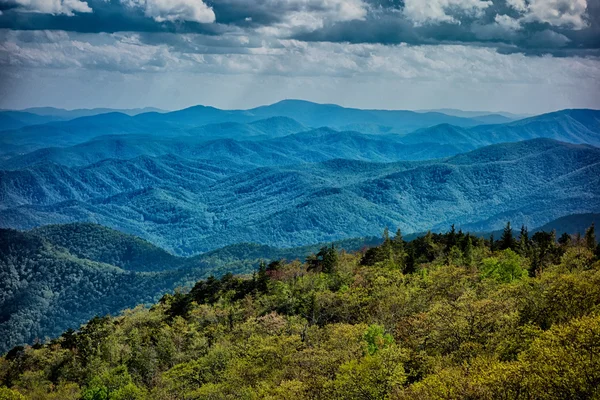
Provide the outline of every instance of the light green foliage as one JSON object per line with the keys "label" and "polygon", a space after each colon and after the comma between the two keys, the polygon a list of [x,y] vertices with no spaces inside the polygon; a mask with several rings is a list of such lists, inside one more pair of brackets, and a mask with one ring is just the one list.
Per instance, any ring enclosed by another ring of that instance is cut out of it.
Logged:
{"label": "light green foliage", "polygon": [[26,399],[23,395],[18,392],[14,390],[9,389],[5,387],[0,387],[0,400],[24,400]]}
{"label": "light green foliage", "polygon": [[[600,262],[584,240],[555,245],[552,234],[537,233],[517,250],[507,249],[490,252],[490,243],[453,230],[447,234],[430,233],[407,243],[389,240],[376,250],[359,254],[340,253],[329,247],[303,264],[299,262],[266,264],[253,276],[226,276],[199,281],[191,291],[167,295],[150,309],[140,306],[117,317],[95,317],[77,332],[70,331],[47,344],[13,349],[0,359],[0,399],[128,400],[265,399],[303,400],[314,399],[592,399],[600,397]],[[535,256],[539,262],[533,276],[526,276]],[[410,269],[407,257],[398,264],[400,250],[412,258]]]}
{"label": "light green foliage", "polygon": [[521,279],[527,274],[524,260],[520,256],[510,249],[506,249],[501,252],[499,256],[495,257],[490,257],[483,260],[482,271],[484,276],[498,280],[498,281],[507,283],[517,279]]}

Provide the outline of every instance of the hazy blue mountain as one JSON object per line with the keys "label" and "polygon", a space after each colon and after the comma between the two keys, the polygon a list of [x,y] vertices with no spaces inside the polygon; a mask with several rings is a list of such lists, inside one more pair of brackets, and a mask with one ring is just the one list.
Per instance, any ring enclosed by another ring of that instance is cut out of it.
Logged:
{"label": "hazy blue mountain", "polygon": [[[117,183],[82,185],[81,169],[62,169],[39,183],[4,175],[3,203],[22,204],[0,211],[0,223],[6,227],[29,228],[44,224],[83,221],[96,222],[138,235],[177,254],[192,254],[240,242],[255,242],[280,247],[292,247],[309,243],[326,242],[350,237],[375,236],[383,226],[400,227],[408,234],[430,228],[445,229],[451,223],[473,231],[499,230],[507,220],[533,228],[565,215],[600,211],[600,149],[585,145],[574,145],[546,139],[528,141],[490,146],[444,160],[390,163],[371,163],[348,160],[331,160],[324,163],[269,167],[218,174],[219,179],[204,178],[206,183],[197,183],[193,165],[181,163],[190,173],[176,174],[177,159],[173,165],[173,177],[169,171],[149,174],[143,168],[135,181],[141,188],[130,190],[132,179],[122,180],[123,171],[114,174]],[[109,161],[91,169],[106,168],[111,171],[115,168]],[[145,159],[144,164],[156,165]]]}
{"label": "hazy blue mountain", "polygon": [[[229,133],[261,134],[262,141],[258,136],[240,137],[247,140],[234,140],[229,138],[213,139],[216,125],[201,127],[205,132],[195,135],[172,138],[159,138],[147,135],[119,135],[102,137],[77,145],[63,148],[55,147],[45,148],[18,156],[8,157],[0,161],[0,169],[9,170],[21,169],[45,163],[52,163],[70,166],[84,166],[110,158],[119,159],[130,159],[144,155],[153,157],[173,154],[192,160],[210,160],[224,162],[231,162],[255,167],[285,165],[309,162],[318,162],[336,158],[382,162],[389,162],[403,160],[421,160],[451,156],[472,148],[474,146],[462,144],[454,145],[431,143],[403,144],[399,135],[368,135],[355,132],[340,132],[327,128],[322,128],[281,137],[278,135],[301,127],[293,123],[288,123],[281,119],[276,120],[284,123],[276,124],[277,128],[262,134],[259,131],[260,124],[273,125],[271,120],[262,120],[249,124],[228,123],[235,126],[236,130],[228,130]],[[263,139],[266,135],[273,135],[272,139]],[[213,133],[207,138],[209,129]]]}
{"label": "hazy blue mountain", "polygon": [[127,134],[153,134],[161,131],[164,135],[178,135],[178,126],[166,122],[142,123],[125,114],[113,112],[112,113],[83,117],[67,121],[51,122],[46,124],[26,126],[20,129],[4,131],[0,140],[0,149],[6,144],[19,145],[23,147],[23,152],[51,146],[67,146],[85,142],[97,136]]}
{"label": "hazy blue mountain", "polygon": [[[592,223],[595,225],[596,229],[600,226],[600,213],[586,213],[584,214],[577,214],[567,215],[550,222],[534,230],[535,231],[544,231],[548,232],[555,230],[559,236],[564,232],[573,235],[578,233],[583,236]],[[600,240],[600,237],[597,236],[597,240]]]}
{"label": "hazy blue mountain", "polygon": [[490,116],[494,118],[499,116],[512,121],[529,117],[533,115],[521,114],[517,114],[508,112],[500,111],[467,111],[458,109],[448,108],[443,108],[439,109],[435,109],[415,110],[417,112],[436,112],[459,117],[468,118],[473,118],[477,119],[486,118]]}
{"label": "hazy blue mountain", "polygon": [[163,113],[167,111],[152,107],[125,109],[103,108],[81,109],[74,109],[70,110],[52,107],[31,107],[20,111],[28,112],[42,116],[47,116],[56,117],[64,120],[68,120],[83,117],[96,115],[116,112],[126,114],[132,116],[143,113],[154,112]]}
{"label": "hazy blue mountain", "polygon": [[571,143],[582,143],[600,146],[600,110],[575,109],[573,110],[565,110],[524,119],[506,124],[496,125],[483,125],[470,128],[465,128],[443,124],[429,128],[418,130],[402,137],[403,142],[416,144],[430,142],[469,146],[474,148],[497,143],[512,142],[540,138],[548,138]]}
{"label": "hazy blue mountain", "polygon": [[347,108],[331,104],[320,104],[299,100],[285,100],[274,104],[247,110],[247,113],[255,117],[263,118],[273,116],[284,116],[292,118],[306,125],[316,127],[348,128],[350,124],[366,124],[388,127],[399,133],[406,133],[420,128],[432,126],[442,123],[448,123],[460,126],[472,126],[482,123],[478,121],[434,112],[421,113],[402,110],[368,110]]}
{"label": "hazy blue mountain", "polygon": [[[369,133],[337,132],[331,128],[308,129],[302,124],[287,117],[274,117],[247,123],[235,122],[224,122],[195,127],[182,127],[172,120],[141,121],[123,114],[109,114],[27,127],[5,132],[0,139],[0,169],[17,169],[43,162],[53,162],[72,166],[85,165],[108,158],[127,159],[142,155],[157,156],[172,153],[188,158],[215,158],[210,151],[211,145],[225,160],[245,153],[247,162],[256,166],[288,164],[296,162],[316,162],[334,158],[346,158],[382,162],[400,160],[418,160],[450,156],[491,144],[524,140],[545,137],[567,142],[600,145],[600,110],[565,110],[505,124],[461,127],[444,123],[401,136],[378,125],[360,124],[345,124],[366,129]],[[260,144],[236,143],[217,139],[260,142]],[[253,154],[257,154],[256,161],[248,161]],[[375,132],[366,126],[378,126]],[[161,118],[168,114],[155,114]],[[222,110],[212,109],[218,114]],[[228,147],[233,151],[227,155]]]}
{"label": "hazy blue mountain", "polygon": [[210,162],[185,160],[172,155],[168,155],[157,158],[143,156],[130,160],[107,160],[81,168],[71,168],[49,163],[37,165],[28,169],[12,171],[0,171],[0,209],[25,204],[47,205],[68,200],[85,201],[94,198],[102,198],[133,190],[164,185],[175,188],[184,187],[190,190],[200,191],[211,183],[244,170],[232,163],[227,166],[220,166]]}
{"label": "hazy blue mountain", "polygon": [[[17,152],[34,160],[42,160],[49,156],[51,161],[60,162],[61,157],[59,148],[85,143],[90,140],[109,138],[115,142],[119,136],[132,135],[144,136],[144,138],[136,138],[131,142],[138,148],[143,144],[138,141],[147,143],[153,140],[162,141],[167,138],[186,138],[184,145],[190,144],[189,140],[197,142],[212,140],[220,138],[233,138],[239,140],[256,140],[287,135],[309,129],[293,120],[283,117],[275,117],[246,124],[230,122],[201,126],[193,128],[185,127],[175,122],[171,123],[163,121],[150,121],[140,122],[127,115],[120,113],[111,113],[94,116],[78,118],[70,121],[31,126],[20,129],[5,131],[0,140],[0,154],[13,153]],[[135,155],[157,155],[154,153],[141,151]],[[81,150],[81,156],[88,159],[92,156]],[[30,155],[26,154],[38,149],[43,153]],[[118,150],[125,146],[119,144],[114,144]],[[93,153],[98,150],[87,149]],[[96,162],[104,158],[96,158]],[[31,165],[26,161],[23,165]]]}
{"label": "hazy blue mountain", "polygon": [[4,110],[0,112],[0,131],[16,129],[31,125],[42,124],[59,120],[61,119],[53,116],[44,116],[24,111],[14,111]]}
{"label": "hazy blue mountain", "polygon": [[[399,133],[407,133],[416,129],[433,126],[442,123],[448,123],[460,126],[472,126],[481,124],[481,121],[435,113],[419,113],[410,111],[362,110],[295,100],[288,100],[271,105],[247,110],[225,110],[204,106],[196,106],[177,111],[161,113],[157,112],[142,113],[132,116],[122,112],[110,112],[97,115],[88,115],[70,120],[19,128],[8,120],[6,129],[13,129],[6,132],[0,141],[0,145],[22,145],[21,153],[49,146],[68,146],[84,142],[98,136],[120,134],[148,134],[162,137],[169,136],[188,135],[187,130],[203,126],[225,124],[221,127],[212,127],[211,135],[224,136],[238,138],[235,133],[227,133],[228,128],[239,129],[238,124],[248,124],[259,120],[274,119],[267,125],[278,125],[279,130],[290,133],[296,129],[288,122],[282,124],[282,117],[294,119],[301,125],[316,128],[326,126],[338,129],[351,126],[375,126]],[[269,131],[268,137],[281,136],[281,133],[271,134],[269,132],[278,129],[261,124],[243,127],[241,131],[255,135],[254,127],[260,131]],[[201,128],[196,134],[207,134]]]}

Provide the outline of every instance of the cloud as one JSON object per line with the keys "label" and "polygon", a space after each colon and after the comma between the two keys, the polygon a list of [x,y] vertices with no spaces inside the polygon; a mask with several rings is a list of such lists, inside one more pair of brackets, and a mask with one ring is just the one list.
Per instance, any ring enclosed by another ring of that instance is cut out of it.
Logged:
{"label": "cloud", "polygon": [[152,18],[157,22],[172,21],[189,21],[201,23],[211,23],[215,21],[215,14],[212,8],[208,7],[202,0],[120,0],[124,5],[131,8],[140,8],[144,10],[145,16]]}
{"label": "cloud", "polygon": [[266,0],[265,2],[268,7],[273,10],[279,10],[280,15],[278,21],[266,26],[259,27],[260,32],[268,36],[281,37],[291,36],[300,32],[310,32],[338,22],[358,20],[364,20],[368,12],[366,4],[361,0]]}
{"label": "cloud", "polygon": [[[310,43],[294,40],[276,40],[267,44],[254,37],[245,38],[239,37],[217,38],[205,35],[189,34],[83,34],[60,32],[18,32],[0,30],[0,69],[83,70],[118,72],[135,76],[146,73],[176,73],[234,75],[265,76],[354,78],[361,79],[422,81],[427,82],[449,81],[469,84],[490,83],[519,83],[550,82],[557,85],[579,82],[595,82],[600,80],[600,59],[528,57],[521,54],[500,54],[491,48],[456,45],[426,45],[420,46],[365,44]],[[560,39],[544,36],[542,46],[560,46]],[[186,48],[181,43],[189,43]]]}
{"label": "cloud", "polygon": [[438,23],[440,22],[461,23],[455,16],[460,14],[474,16],[481,15],[484,10],[492,5],[492,1],[488,0],[430,0],[426,1],[420,0],[405,0],[403,12],[405,16],[415,23],[413,24],[420,25],[427,23]]}
{"label": "cloud", "polygon": [[[190,48],[217,46],[212,52],[223,52],[222,44],[229,41],[242,53],[244,48],[255,49],[262,42],[271,43],[279,39],[286,39],[309,42],[397,45],[402,43],[416,46],[456,44],[477,47],[491,47],[504,54],[518,52],[528,55],[552,54],[560,57],[577,55],[600,56],[600,1],[579,0],[292,0],[86,0],[92,12],[67,14],[44,14],[27,12],[15,7],[15,0],[0,0],[0,29],[25,30],[58,30],[86,33],[112,33],[119,32],[200,34],[222,39],[210,43],[206,40],[201,44],[176,40],[183,54]],[[167,35],[156,35],[151,39],[156,45],[159,40],[174,41]],[[248,38],[246,45],[239,41],[237,37]],[[141,35],[141,40],[150,40],[148,36]],[[43,4],[51,4],[54,0],[47,0]]]}
{"label": "cloud", "polygon": [[[47,14],[72,16],[76,13],[91,13],[92,10],[86,1],[78,0],[0,0],[0,8],[5,8],[12,9],[19,12],[27,12]],[[2,15],[1,10],[0,15]]]}
{"label": "cloud", "polygon": [[578,30],[588,27],[586,11],[588,6],[586,0],[507,0],[507,3],[515,10],[523,14],[522,21],[527,22],[538,22],[547,23],[553,26],[568,27]]}

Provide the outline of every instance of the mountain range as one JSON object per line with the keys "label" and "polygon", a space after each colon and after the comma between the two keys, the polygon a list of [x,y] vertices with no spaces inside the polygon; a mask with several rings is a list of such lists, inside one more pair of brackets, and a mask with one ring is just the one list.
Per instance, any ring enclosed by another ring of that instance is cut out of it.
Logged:
{"label": "mountain range", "polygon": [[[3,154],[19,154],[50,146],[66,146],[78,144],[98,136],[119,134],[147,134],[161,137],[187,135],[202,137],[206,132],[197,127],[219,124],[248,124],[256,121],[282,117],[292,119],[309,128],[329,127],[338,130],[359,130],[364,133],[389,133],[404,134],[419,129],[446,123],[462,127],[470,127],[491,122],[484,116],[465,118],[433,112],[422,112],[387,110],[363,110],[296,100],[286,100],[272,105],[246,110],[223,110],[212,107],[198,106],[171,112],[146,112],[134,115],[114,111],[100,114],[90,114],[66,121],[56,115],[42,115],[37,118],[51,119],[43,123],[34,124],[22,122],[22,126],[7,122],[3,125],[0,143]],[[209,137],[214,137],[215,130],[232,138],[240,139],[247,131],[254,132],[252,128],[242,128],[240,132],[234,125],[234,129],[213,127],[209,129]],[[283,134],[276,128],[267,125],[267,136]],[[9,118],[11,112],[0,112],[0,118]]]}
{"label": "mountain range", "polygon": [[26,229],[49,223],[84,221],[95,222],[140,236],[177,254],[189,255],[240,242],[255,242],[280,247],[290,247],[353,237],[378,235],[383,226],[398,227],[407,233],[433,229],[444,229],[453,224],[472,231],[489,231],[501,228],[507,220],[536,227],[567,214],[594,212],[600,209],[600,149],[587,145],[577,145],[546,139],[533,140],[488,146],[449,158],[423,161],[382,163],[343,159],[334,159],[321,162],[256,168],[228,162],[186,160],[171,155],[156,157],[143,156],[132,160],[107,160],[84,167],[69,167],[47,164],[16,171],[3,171],[0,182],[3,208],[0,212],[0,222],[3,227]]}
{"label": "mountain range", "polygon": [[450,227],[488,237],[510,221],[517,230],[524,223],[531,231],[582,232],[600,214],[600,110],[564,110],[530,117],[445,110],[425,112],[359,109],[289,100],[247,110],[223,110],[202,105],[171,112],[159,110],[67,110],[44,108],[0,112],[0,338],[0,352],[9,344],[32,343],[35,339],[56,336],[98,314],[117,313],[126,307],[157,302],[162,295],[211,275],[252,274],[260,260],[302,259],[333,241],[338,249],[357,250],[380,243],[383,229],[401,229],[407,241],[427,231],[446,232]]}

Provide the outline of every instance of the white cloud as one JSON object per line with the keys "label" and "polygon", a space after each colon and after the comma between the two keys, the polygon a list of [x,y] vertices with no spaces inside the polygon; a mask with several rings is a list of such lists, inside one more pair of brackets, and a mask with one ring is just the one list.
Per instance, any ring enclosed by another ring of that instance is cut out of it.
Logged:
{"label": "white cloud", "polygon": [[286,10],[282,16],[282,22],[274,25],[260,28],[261,32],[269,36],[280,37],[289,35],[298,30],[313,31],[321,28],[328,23],[365,19],[368,11],[367,6],[362,0],[268,0],[267,5],[273,9],[277,9]]}
{"label": "white cloud", "polygon": [[403,12],[405,16],[411,20],[416,25],[421,25],[427,23],[437,23],[441,22],[460,23],[455,17],[460,14],[474,16],[482,15],[480,14],[494,3],[490,0],[488,1],[480,0],[405,0]]}
{"label": "white cloud", "polygon": [[[523,83],[532,84],[538,82],[558,85],[576,82],[600,82],[600,60],[580,58],[527,57],[521,54],[499,54],[492,48],[456,45],[392,46],[369,44],[311,43],[293,40],[276,40],[255,48],[246,48],[244,53],[226,43],[216,52],[206,45],[214,41],[212,37],[192,34],[175,36],[196,45],[196,52],[189,46],[184,53],[176,47],[163,44],[145,44],[137,34],[79,34],[60,32],[36,32],[0,31],[0,69],[14,67],[22,69],[82,71],[86,70],[119,72],[135,76],[147,72],[234,75],[248,75],[258,79],[267,76],[306,77],[335,77],[369,79],[379,82],[402,80],[421,82],[450,82],[470,84],[497,83]],[[544,36],[535,39],[544,41],[543,46],[561,46],[559,37]],[[230,38],[231,43],[241,40],[237,36]],[[31,34],[39,36],[38,40],[31,40]]]}
{"label": "white cloud", "polygon": [[544,22],[554,26],[569,27],[576,30],[586,28],[588,24],[586,12],[587,8],[587,0],[507,0],[507,4],[522,14],[521,20],[524,22]]}
{"label": "white cloud", "polygon": [[518,19],[513,18],[507,15],[501,15],[497,14],[495,17],[495,23],[500,27],[505,29],[506,30],[513,31],[521,29],[521,25]]}
{"label": "white cloud", "polygon": [[93,11],[86,1],[78,0],[0,0],[0,4],[4,4],[12,6],[16,5],[16,10],[22,12],[31,12],[49,14],[61,14],[69,16],[73,16],[75,12],[88,13]]}
{"label": "white cloud", "polygon": [[214,11],[201,0],[121,0],[122,3],[129,7],[135,7],[142,8],[146,16],[152,18],[158,22],[171,21],[191,21],[201,23],[211,23],[215,21],[215,16]]}

